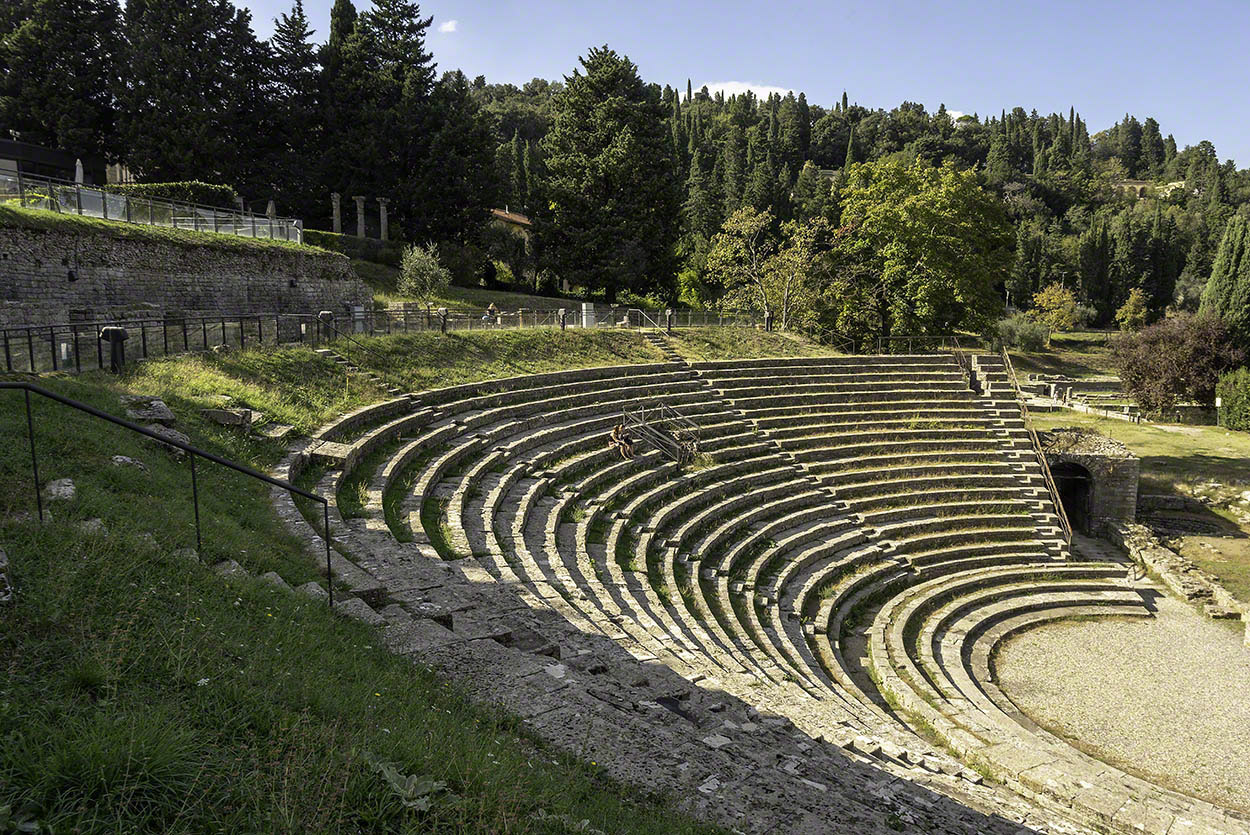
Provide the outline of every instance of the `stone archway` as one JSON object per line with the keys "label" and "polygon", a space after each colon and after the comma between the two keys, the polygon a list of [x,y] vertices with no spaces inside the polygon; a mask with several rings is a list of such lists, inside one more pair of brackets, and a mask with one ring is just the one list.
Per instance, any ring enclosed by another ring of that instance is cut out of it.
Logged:
{"label": "stone archway", "polygon": [[1074,530],[1089,534],[1091,509],[1091,501],[1093,493],[1093,477],[1089,470],[1080,464],[1070,461],[1060,461],[1050,467],[1063,507]]}

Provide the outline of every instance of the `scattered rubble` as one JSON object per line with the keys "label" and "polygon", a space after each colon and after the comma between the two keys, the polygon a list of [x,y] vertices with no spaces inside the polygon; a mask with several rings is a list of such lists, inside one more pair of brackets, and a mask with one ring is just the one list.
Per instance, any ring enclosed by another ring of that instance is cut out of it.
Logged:
{"label": "scattered rubble", "polygon": [[74,481],[70,478],[62,478],[50,482],[45,486],[43,495],[46,500],[53,501],[72,501],[76,496],[76,487]]}
{"label": "scattered rubble", "polygon": [[139,395],[124,395],[119,399],[126,410],[128,418],[137,422],[154,422],[168,426],[174,424],[176,419],[173,413],[161,398],[155,396]]}

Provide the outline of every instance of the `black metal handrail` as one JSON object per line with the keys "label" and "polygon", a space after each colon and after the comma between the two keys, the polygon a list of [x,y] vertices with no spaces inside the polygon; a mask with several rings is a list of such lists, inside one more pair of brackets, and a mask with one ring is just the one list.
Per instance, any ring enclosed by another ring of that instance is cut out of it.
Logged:
{"label": "black metal handrail", "polygon": [[1017,401],[1020,407],[1024,422],[1042,471],[1044,479],[1061,523],[1061,527],[1066,541],[1071,545],[1073,534],[1072,527],[1062,503],[1062,498],[1055,482],[1044,450],[1032,422],[1025,398],[1008,351],[1003,347],[1000,352]]}
{"label": "black metal handrail", "polygon": [[32,383],[21,381],[0,381],[0,390],[20,390],[24,392],[28,435],[38,516],[42,524],[44,513],[30,397],[32,393],[181,450],[189,455],[196,531],[196,553],[202,557],[202,540],[195,461],[198,457],[323,505],[323,537],[325,542],[327,581],[330,605],[333,606],[333,587],[328,500],[283,480],[265,474],[246,466],[153,431],[130,421],[115,416],[87,404],[68,398]]}

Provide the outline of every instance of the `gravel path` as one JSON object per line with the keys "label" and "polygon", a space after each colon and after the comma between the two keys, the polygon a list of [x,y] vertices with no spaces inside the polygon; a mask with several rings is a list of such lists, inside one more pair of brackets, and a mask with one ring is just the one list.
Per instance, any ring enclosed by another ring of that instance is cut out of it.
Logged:
{"label": "gravel path", "polygon": [[1250,811],[1250,650],[1234,631],[1205,619],[1180,601],[1160,597],[1158,618],[1151,621],[1096,621],[1063,623],[1032,630],[1009,642],[998,655],[997,673],[1002,689],[1032,719],[1091,754],[1152,781],[1229,808]]}

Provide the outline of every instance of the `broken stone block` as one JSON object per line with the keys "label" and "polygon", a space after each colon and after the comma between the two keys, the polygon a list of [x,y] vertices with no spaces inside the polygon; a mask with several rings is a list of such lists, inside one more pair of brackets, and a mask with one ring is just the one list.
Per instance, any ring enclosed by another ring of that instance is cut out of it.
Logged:
{"label": "broken stone block", "polygon": [[72,479],[68,478],[63,478],[49,482],[44,489],[44,498],[51,501],[70,501],[74,499],[76,495],[76,488]]}
{"label": "broken stone block", "polygon": [[[166,439],[190,445],[190,438],[186,434],[162,425],[158,423],[153,423],[143,427],[150,431]],[[181,458],[186,455],[185,451],[180,448],[170,445],[161,443],[161,445],[172,453],[175,458]]]}
{"label": "broken stone block", "polygon": [[114,455],[111,459],[112,464],[117,467],[133,467],[143,472],[148,472],[148,468],[141,460],[122,455]]}
{"label": "broken stone block", "polygon": [[254,419],[261,416],[250,409],[201,409],[200,414],[205,418],[220,425],[229,426],[238,426],[245,429],[249,429]]}
{"label": "broken stone block", "polygon": [[172,426],[176,417],[160,397],[140,395],[123,395],[120,399],[122,404],[126,409],[128,418],[137,422],[153,422]]}
{"label": "broken stone block", "polygon": [[255,434],[263,438],[273,440],[280,440],[285,438],[294,430],[294,426],[276,423],[268,423],[255,430]]}
{"label": "broken stone block", "polygon": [[79,529],[85,534],[91,535],[107,533],[107,529],[102,519],[98,518],[83,520],[78,523]]}

